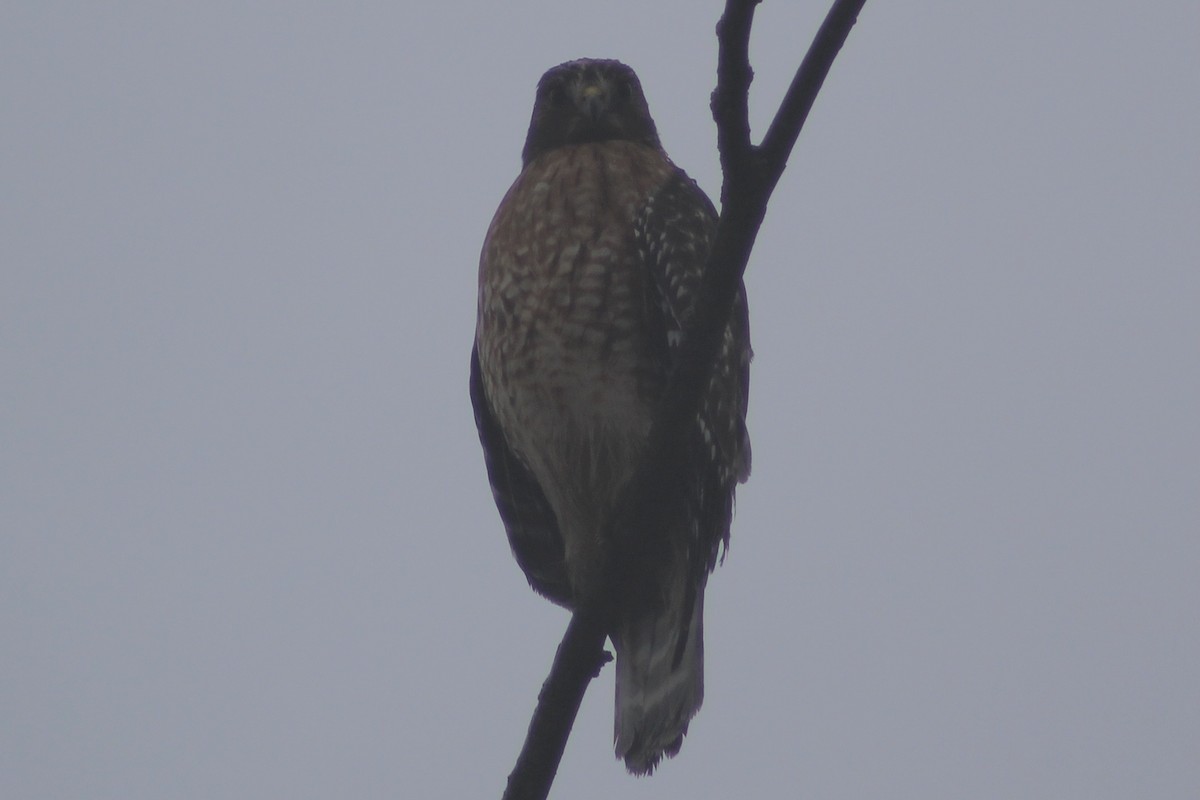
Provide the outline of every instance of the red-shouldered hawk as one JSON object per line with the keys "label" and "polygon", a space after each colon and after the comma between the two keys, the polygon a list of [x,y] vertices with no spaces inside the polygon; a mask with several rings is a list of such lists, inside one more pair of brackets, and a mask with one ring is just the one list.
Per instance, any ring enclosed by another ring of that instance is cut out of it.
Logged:
{"label": "red-shouldered hawk", "polygon": [[664,479],[658,526],[637,565],[628,564],[615,575],[609,564],[614,506],[637,467],[659,399],[687,328],[716,226],[716,211],[701,189],[665,155],[635,72],[617,61],[584,59],[549,69],[539,83],[520,174],[498,208],[484,242],[480,263],[477,329],[471,367],[471,394],[492,489],[515,556],[534,589],[570,609],[606,601],[616,608],[610,634],[616,654],[615,749],[632,773],[649,773],[663,755],[675,755],[703,696],[703,592],[722,543],[728,543],[735,485],[750,475],[750,445],[745,425],[750,350],[745,292],[740,290],[702,406],[677,461],[679,473]]}

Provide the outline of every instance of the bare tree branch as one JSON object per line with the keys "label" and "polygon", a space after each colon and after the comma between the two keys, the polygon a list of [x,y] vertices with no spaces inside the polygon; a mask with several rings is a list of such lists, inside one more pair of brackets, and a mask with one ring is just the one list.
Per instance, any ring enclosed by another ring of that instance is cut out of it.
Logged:
{"label": "bare tree branch", "polygon": [[797,72],[760,146],[764,162],[773,173],[776,181],[782,172],[814,101],[821,88],[833,61],[839,52],[864,5],[866,0],[837,0],[826,17]]}
{"label": "bare tree branch", "polygon": [[[678,362],[659,405],[643,459],[613,518],[614,532],[620,534],[619,548],[627,550],[637,545],[631,532],[654,525],[660,483],[668,476],[687,427],[696,416],[746,265],[771,195],[831,65],[866,0],[836,0],[802,62],[760,147],[751,144],[748,114],[748,94],[753,75],[749,62],[749,35],[757,0],[729,0],[717,28],[719,49],[717,86],[712,101],[723,174],[721,213],[706,276]],[[546,800],[586,687],[610,657],[603,650],[609,614],[607,609],[588,609],[575,614],[558,649],[552,669],[542,689],[527,738],[503,796],[504,800]]]}
{"label": "bare tree branch", "polygon": [[502,800],[523,800],[527,798],[546,798],[554,778],[584,693],[588,684],[612,657],[602,649],[606,638],[606,628],[596,620],[582,613],[575,613],[558,648],[550,674],[543,685],[524,745],[514,769],[510,775]]}
{"label": "bare tree branch", "polygon": [[690,328],[656,415],[646,453],[617,518],[628,522],[654,518],[656,481],[661,479],[686,430],[696,415],[753,245],[766,211],[767,203],[832,62],[856,20],[865,0],[836,0],[799,69],[761,147],[750,145],[747,110],[749,86],[752,76],[747,54],[753,10],[759,0],[727,0],[725,12],[718,26],[719,53],[717,87],[712,98],[723,170],[722,205],[717,232]]}
{"label": "bare tree branch", "polygon": [[[711,104],[717,128],[717,138],[722,172],[725,177],[749,172],[749,160],[752,154],[749,119],[749,89],[754,76],[749,60],[749,41],[754,11],[758,0],[751,2],[727,2],[725,11],[716,28],[719,44],[718,61],[718,82],[712,96]],[[724,208],[727,198],[723,186],[721,201]]]}

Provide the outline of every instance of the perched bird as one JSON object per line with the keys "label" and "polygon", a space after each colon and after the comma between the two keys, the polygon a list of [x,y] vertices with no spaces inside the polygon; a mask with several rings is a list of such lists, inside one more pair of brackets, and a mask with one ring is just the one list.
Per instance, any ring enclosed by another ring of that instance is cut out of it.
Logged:
{"label": "perched bird", "polygon": [[471,396],[493,493],[516,559],[535,590],[570,609],[608,602],[615,610],[609,632],[616,655],[615,748],[631,773],[650,773],[663,755],[675,755],[703,696],[703,605],[706,580],[728,540],[735,486],[750,475],[750,446],[745,424],[751,354],[744,288],[740,290],[700,409],[670,475],[663,482],[654,529],[641,531],[640,563],[614,564],[614,506],[638,466],[657,405],[686,333],[716,227],[716,209],[700,189],[664,152],[638,78],[630,68],[618,61],[582,59],[546,71],[538,86],[520,174],[499,206],[486,235],[480,260],[477,328],[471,366]]}

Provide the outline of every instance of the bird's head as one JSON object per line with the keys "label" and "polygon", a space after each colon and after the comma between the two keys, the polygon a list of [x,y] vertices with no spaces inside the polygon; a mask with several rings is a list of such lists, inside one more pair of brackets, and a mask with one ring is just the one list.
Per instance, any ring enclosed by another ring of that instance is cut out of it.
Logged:
{"label": "bird's head", "polygon": [[523,163],[528,164],[543,153],[561,146],[609,140],[627,140],[658,148],[660,142],[637,76],[631,68],[616,60],[582,59],[561,64],[547,71],[539,82],[530,126],[523,153]]}

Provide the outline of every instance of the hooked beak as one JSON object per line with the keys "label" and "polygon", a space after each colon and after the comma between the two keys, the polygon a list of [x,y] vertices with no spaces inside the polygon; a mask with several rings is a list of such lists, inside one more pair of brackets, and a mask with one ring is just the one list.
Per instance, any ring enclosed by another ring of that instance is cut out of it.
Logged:
{"label": "hooked beak", "polygon": [[598,121],[608,107],[608,94],[604,86],[599,83],[588,83],[579,89],[577,97],[577,105],[586,116],[594,122]]}

